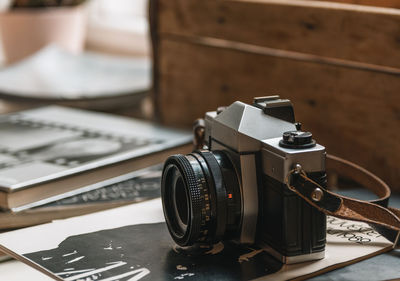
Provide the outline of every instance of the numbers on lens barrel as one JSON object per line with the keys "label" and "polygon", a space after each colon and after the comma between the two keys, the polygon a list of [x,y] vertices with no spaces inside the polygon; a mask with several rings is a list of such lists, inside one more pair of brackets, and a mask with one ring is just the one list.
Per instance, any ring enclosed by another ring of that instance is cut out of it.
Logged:
{"label": "numbers on lens barrel", "polygon": [[201,221],[202,231],[201,229],[200,234],[202,237],[198,240],[203,241],[207,238],[206,237],[207,233],[208,235],[208,228],[206,227],[210,220],[211,216],[210,199],[208,186],[205,178],[203,177],[199,179],[197,179],[197,185],[200,192],[200,197],[202,200],[203,204],[201,210]]}

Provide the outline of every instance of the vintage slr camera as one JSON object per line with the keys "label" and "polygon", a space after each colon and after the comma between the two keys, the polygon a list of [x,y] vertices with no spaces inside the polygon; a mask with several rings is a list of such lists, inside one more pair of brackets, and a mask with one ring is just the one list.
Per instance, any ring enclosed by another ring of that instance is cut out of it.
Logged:
{"label": "vintage slr camera", "polygon": [[256,244],[284,263],[295,263],[323,258],[326,239],[326,218],[323,213],[312,207],[288,188],[284,181],[288,174],[296,165],[300,165],[307,175],[322,186],[326,186],[325,156],[325,148],[314,141],[310,132],[302,132],[299,123],[295,123],[294,112],[291,102],[278,96],[255,98],[252,106],[238,101],[223,110],[207,113],[205,117],[205,139],[208,149],[195,151],[187,155],[172,155],[165,161],[162,178],[162,197],[164,213],[169,231],[175,242],[181,246],[189,246],[195,243],[215,243],[222,240],[234,240],[241,244]]}

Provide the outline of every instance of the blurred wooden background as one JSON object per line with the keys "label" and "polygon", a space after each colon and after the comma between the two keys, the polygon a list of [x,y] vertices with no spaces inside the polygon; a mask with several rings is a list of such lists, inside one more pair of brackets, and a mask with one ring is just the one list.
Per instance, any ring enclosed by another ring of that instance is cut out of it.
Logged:
{"label": "blurred wooden background", "polygon": [[360,164],[384,179],[392,188],[400,190],[400,129],[400,9],[400,1],[378,0],[303,1],[294,0],[151,0],[150,17],[154,58],[154,100],[158,118],[166,124],[190,126],[195,118],[203,116],[205,111],[215,110],[217,106],[227,105],[236,100],[251,102],[254,96],[278,94],[293,101],[297,120],[303,123],[304,129],[312,131],[317,141],[327,147],[327,151]]}

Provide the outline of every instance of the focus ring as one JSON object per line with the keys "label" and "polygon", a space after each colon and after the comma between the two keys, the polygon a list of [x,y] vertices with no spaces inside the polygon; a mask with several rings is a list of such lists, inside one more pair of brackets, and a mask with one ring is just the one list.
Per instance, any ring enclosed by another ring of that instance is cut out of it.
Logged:
{"label": "focus ring", "polygon": [[187,231],[181,239],[176,237],[175,241],[181,245],[187,245],[194,244],[190,241],[196,241],[200,233],[201,221],[201,217],[202,199],[199,187],[196,178],[194,171],[187,158],[183,155],[173,155],[167,159],[165,166],[169,164],[175,164],[179,168],[181,173],[185,179],[189,195],[189,203],[190,215],[188,227]]}

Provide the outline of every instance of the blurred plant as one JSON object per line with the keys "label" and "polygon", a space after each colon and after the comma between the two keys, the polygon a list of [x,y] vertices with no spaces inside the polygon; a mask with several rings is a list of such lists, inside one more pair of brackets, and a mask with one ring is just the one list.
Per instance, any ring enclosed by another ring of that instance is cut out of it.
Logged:
{"label": "blurred plant", "polygon": [[14,0],[13,2],[12,0],[12,4],[11,8],[42,8],[49,7],[68,6],[75,6],[81,4],[87,0]]}

